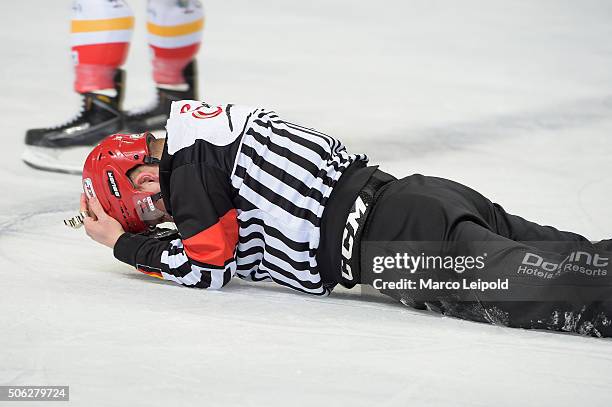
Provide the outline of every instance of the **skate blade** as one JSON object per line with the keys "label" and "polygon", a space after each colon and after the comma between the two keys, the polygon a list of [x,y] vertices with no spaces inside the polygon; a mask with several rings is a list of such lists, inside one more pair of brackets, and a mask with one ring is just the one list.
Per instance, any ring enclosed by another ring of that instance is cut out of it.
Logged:
{"label": "skate blade", "polygon": [[79,175],[82,174],[83,165],[87,156],[93,147],[85,146],[65,148],[52,148],[32,146],[27,146],[22,156],[22,160],[31,167],[39,170]]}

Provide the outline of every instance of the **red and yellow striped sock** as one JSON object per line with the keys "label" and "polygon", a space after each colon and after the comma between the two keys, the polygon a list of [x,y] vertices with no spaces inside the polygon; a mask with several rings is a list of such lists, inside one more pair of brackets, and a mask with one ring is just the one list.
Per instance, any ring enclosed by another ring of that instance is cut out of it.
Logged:
{"label": "red and yellow striped sock", "polygon": [[133,13],[125,1],[121,0],[112,2],[97,0],[76,0],[73,5],[73,14],[71,28],[72,53],[75,66],[75,90],[80,93],[103,89],[114,88],[113,77],[116,69],[124,63],[128,53],[129,45],[134,23]]}
{"label": "red and yellow striped sock", "polygon": [[175,85],[185,83],[182,72],[185,66],[193,59],[199,48],[204,24],[204,11],[199,1],[195,0],[149,0],[147,29],[150,47],[153,53],[153,74],[155,82],[159,85]]}

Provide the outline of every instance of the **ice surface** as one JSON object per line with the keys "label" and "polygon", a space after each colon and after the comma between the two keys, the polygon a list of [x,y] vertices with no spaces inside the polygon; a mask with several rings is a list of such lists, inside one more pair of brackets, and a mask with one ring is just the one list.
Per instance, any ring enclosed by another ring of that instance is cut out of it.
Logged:
{"label": "ice surface", "polygon": [[[0,384],[71,385],[71,406],[280,406],[289,405],[408,406],[462,405],[479,406],[609,406],[612,399],[612,341],[540,332],[529,332],[460,321],[401,307],[379,296],[362,299],[358,290],[340,290],[327,299],[312,298],[269,285],[251,285],[235,280],[222,293],[193,290],[154,280],[114,261],[109,250],[64,227],[61,221],[78,207],[79,177],[34,172],[19,161],[25,129],[60,122],[79,107],[71,88],[72,75],[68,47],[69,1],[2,1],[0,12],[2,141],[0,223]],[[208,2],[204,47],[198,58],[202,68],[201,91],[210,99],[272,107],[284,115],[342,138],[352,151],[367,151],[373,160],[398,175],[416,172],[448,177],[470,185],[521,216],[600,239],[610,237],[612,98],[612,7],[611,1],[394,1],[362,2],[343,0],[289,2],[280,0],[230,1]],[[138,23],[128,63],[127,108],[146,103],[153,93],[144,31],[145,1],[131,1]]]}

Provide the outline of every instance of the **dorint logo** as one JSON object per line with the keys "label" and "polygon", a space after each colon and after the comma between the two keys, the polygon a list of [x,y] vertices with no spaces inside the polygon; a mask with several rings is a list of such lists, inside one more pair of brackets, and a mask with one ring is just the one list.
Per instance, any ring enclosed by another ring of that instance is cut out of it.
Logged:
{"label": "dorint logo", "polygon": [[112,171],[107,171],[108,183],[110,192],[117,198],[121,198],[121,195],[115,179],[114,175]]}

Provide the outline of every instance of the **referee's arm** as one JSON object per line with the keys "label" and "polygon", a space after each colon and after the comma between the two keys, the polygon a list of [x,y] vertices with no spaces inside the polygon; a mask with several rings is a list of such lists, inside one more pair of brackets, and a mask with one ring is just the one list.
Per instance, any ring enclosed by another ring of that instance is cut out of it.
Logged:
{"label": "referee's arm", "polygon": [[197,288],[218,289],[228,284],[236,271],[235,251],[238,240],[238,225],[236,215],[230,196],[230,184],[222,171],[204,164],[186,164],[173,170],[170,182],[170,200],[173,211],[173,217],[182,238],[166,242],[140,235],[126,233],[119,238],[114,248],[114,254],[116,258],[135,267],[140,271],[149,275]]}

